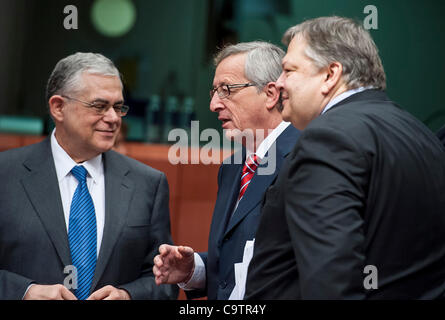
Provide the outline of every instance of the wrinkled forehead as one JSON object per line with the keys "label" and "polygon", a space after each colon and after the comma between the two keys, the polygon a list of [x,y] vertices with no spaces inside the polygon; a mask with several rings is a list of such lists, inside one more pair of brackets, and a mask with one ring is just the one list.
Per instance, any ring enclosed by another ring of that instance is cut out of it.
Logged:
{"label": "wrinkled forehead", "polygon": [[309,58],[306,53],[306,51],[308,47],[308,43],[305,37],[300,33],[297,33],[291,40],[289,44],[285,55],[282,60],[282,64],[283,66],[285,62],[289,62],[298,58]]}
{"label": "wrinkled forehead", "polygon": [[123,100],[123,86],[120,77],[113,75],[105,75],[97,74],[93,73],[83,72],[80,78],[80,93],[85,96],[91,99],[95,99],[112,100]]}
{"label": "wrinkled forehead", "polygon": [[241,53],[226,57],[220,62],[216,68],[213,83],[214,86],[218,86],[223,84],[227,84],[238,83],[241,81],[246,81],[245,72],[245,67],[246,53]]}

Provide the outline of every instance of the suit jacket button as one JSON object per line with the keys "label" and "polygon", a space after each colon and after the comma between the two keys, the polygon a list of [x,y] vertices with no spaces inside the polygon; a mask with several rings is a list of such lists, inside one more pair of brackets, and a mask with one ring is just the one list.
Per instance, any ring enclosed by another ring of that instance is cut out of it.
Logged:
{"label": "suit jacket button", "polygon": [[219,285],[221,289],[223,289],[227,286],[227,282],[223,280],[224,281],[221,281]]}

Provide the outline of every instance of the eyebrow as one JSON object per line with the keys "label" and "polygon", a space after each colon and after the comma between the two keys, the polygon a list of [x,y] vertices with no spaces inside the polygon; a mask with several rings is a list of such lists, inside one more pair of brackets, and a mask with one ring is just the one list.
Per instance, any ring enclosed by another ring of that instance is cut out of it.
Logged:
{"label": "eyebrow", "polygon": [[284,61],[283,60],[281,66],[283,70],[286,68],[293,68],[297,69],[297,66],[293,63],[287,60]]}
{"label": "eyebrow", "polygon": [[[229,85],[235,83],[241,83],[245,80],[238,79],[236,76],[237,79],[234,79],[233,75],[232,77],[228,76],[224,76],[217,86],[214,86],[214,88],[219,87],[225,85]],[[250,81],[248,80],[246,79],[246,81]]]}
{"label": "eyebrow", "polygon": [[226,80],[222,81],[217,85],[216,86],[212,84],[214,88],[216,88],[223,85],[226,85],[226,81],[224,81]]}
{"label": "eyebrow", "polygon": [[[100,98],[97,98],[92,101],[94,103],[98,102],[100,103],[109,104],[110,102],[108,100]],[[115,101],[114,105],[121,104],[125,103],[124,102],[123,100],[120,100],[116,102]]]}

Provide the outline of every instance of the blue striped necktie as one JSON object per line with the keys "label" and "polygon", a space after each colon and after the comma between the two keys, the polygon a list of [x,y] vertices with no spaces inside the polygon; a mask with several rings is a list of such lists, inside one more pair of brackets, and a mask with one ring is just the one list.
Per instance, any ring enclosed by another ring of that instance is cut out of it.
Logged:
{"label": "blue striped necktie", "polygon": [[86,179],[87,171],[83,166],[76,166],[70,171],[79,182],[72,199],[69,220],[69,229],[68,236],[72,262],[77,270],[77,288],[74,293],[79,300],[85,300],[89,295],[91,285],[96,265],[97,254],[96,249],[97,244],[96,227],[96,219],[94,205],[90,194],[87,187]]}

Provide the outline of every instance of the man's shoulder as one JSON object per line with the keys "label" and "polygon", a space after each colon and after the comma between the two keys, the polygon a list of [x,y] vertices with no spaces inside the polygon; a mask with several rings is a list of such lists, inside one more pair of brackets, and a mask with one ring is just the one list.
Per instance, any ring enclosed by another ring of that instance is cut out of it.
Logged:
{"label": "man's shoulder", "polygon": [[442,127],[441,127],[437,133],[437,136],[444,146],[445,146],[445,125]]}
{"label": "man's shoulder", "polygon": [[3,164],[8,163],[13,164],[17,164],[26,159],[35,156],[37,152],[43,150],[45,147],[46,141],[37,143],[17,148],[15,148],[0,152],[0,163]]}
{"label": "man's shoulder", "polygon": [[132,171],[137,175],[151,176],[155,176],[157,177],[165,175],[163,172],[141,162],[137,160],[112,150],[105,153],[106,161],[110,161],[118,166],[126,167]]}
{"label": "man's shoulder", "polygon": [[383,92],[373,92],[376,90],[368,90],[372,92],[366,93],[358,93],[334,106],[325,113],[319,116],[312,121],[303,132],[313,130],[320,128],[324,129],[331,128],[331,129],[347,133],[372,129],[377,125],[383,121],[381,120],[392,118],[397,119],[411,117],[403,110],[392,101],[387,98]]}

